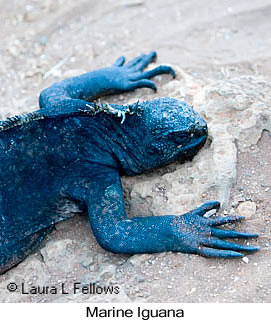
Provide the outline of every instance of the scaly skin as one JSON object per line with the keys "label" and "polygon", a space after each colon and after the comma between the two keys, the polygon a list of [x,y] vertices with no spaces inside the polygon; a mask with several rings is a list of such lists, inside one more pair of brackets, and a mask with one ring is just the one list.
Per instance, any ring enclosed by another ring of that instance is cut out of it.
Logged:
{"label": "scaly skin", "polygon": [[220,225],[241,220],[243,217],[220,217],[208,218],[203,216],[208,210],[219,210],[219,201],[210,201],[194,210],[183,215],[173,215],[126,218],[120,175],[136,175],[151,169],[158,168],[176,160],[184,161],[192,158],[205,143],[207,136],[207,124],[188,104],[172,98],[162,98],[126,106],[116,105],[97,104],[90,102],[102,95],[125,92],[144,87],[156,90],[155,83],[149,79],[160,74],[170,74],[175,78],[175,72],[171,67],[161,66],[146,72],[142,70],[156,58],[156,52],[146,55],[141,55],[124,65],[125,57],[120,57],[112,67],[102,69],[56,83],[41,92],[40,99],[40,110],[30,114],[14,117],[0,123],[0,142],[1,146],[0,161],[0,273],[4,272],[24,259],[45,237],[54,228],[54,224],[73,216],[73,212],[63,212],[65,203],[69,201],[75,204],[82,210],[87,210],[91,227],[98,243],[106,249],[116,253],[149,253],[167,251],[177,251],[187,253],[193,253],[209,257],[235,258],[243,256],[243,252],[256,252],[258,247],[241,245],[220,240],[226,238],[252,238],[258,235],[218,229]]}

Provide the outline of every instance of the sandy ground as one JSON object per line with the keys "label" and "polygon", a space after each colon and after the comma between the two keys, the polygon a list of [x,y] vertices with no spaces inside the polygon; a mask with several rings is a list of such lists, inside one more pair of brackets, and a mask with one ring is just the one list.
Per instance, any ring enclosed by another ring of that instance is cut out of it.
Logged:
{"label": "sandy ground", "polygon": [[[271,20],[271,0],[206,1],[148,0],[101,1],[33,0],[10,1],[0,0],[0,45],[0,108],[0,118],[36,110],[39,91],[57,80],[111,64],[119,55],[124,55],[129,59],[136,55],[155,49],[158,53],[158,62],[180,68],[204,84],[244,75],[261,76],[270,81],[271,73]],[[270,165],[271,151],[270,147],[271,137],[266,130],[255,147],[246,152],[238,152],[238,172],[237,181],[232,190],[231,200],[225,210],[238,207],[239,202],[252,201],[256,206],[256,217],[237,227],[243,230],[258,231],[261,235],[257,242],[262,247],[261,251],[247,258],[231,261],[227,260],[207,259],[192,255],[168,253],[131,257],[107,253],[99,247],[88,229],[86,217],[79,216],[57,226],[57,230],[50,235],[47,242],[65,241],[71,255],[78,254],[77,241],[85,252],[91,250],[91,260],[75,270],[67,268],[65,274],[57,269],[66,265],[63,259],[49,257],[47,253],[39,251],[30,257],[26,265],[22,264],[0,278],[2,301],[31,302],[105,301],[188,302],[271,302],[270,200],[271,184]],[[9,281],[26,279],[26,284],[30,284],[31,260],[45,283],[50,277],[50,282],[70,284],[75,281],[93,281],[92,272],[100,273],[97,281],[121,285],[122,297],[97,299],[75,295],[68,296],[54,295],[12,295],[3,289]],[[158,93],[154,94],[148,89],[138,90],[130,94],[118,96],[112,99],[122,103],[137,97],[143,99],[167,94],[162,87],[170,77],[157,78]],[[48,267],[49,261],[59,263]],[[97,268],[101,260],[104,267]],[[45,264],[41,261],[45,256]],[[38,259],[41,264],[36,266]]]}

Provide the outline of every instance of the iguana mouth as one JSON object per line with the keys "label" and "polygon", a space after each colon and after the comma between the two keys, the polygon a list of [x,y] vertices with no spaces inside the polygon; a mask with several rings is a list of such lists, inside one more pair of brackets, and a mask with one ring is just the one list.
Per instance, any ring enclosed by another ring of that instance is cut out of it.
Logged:
{"label": "iguana mouth", "polygon": [[181,150],[179,155],[177,158],[178,161],[182,163],[186,161],[192,160],[193,158],[197,153],[204,145],[208,137],[207,134],[202,135],[198,136],[194,135],[191,139],[190,142],[185,145],[185,147],[181,145],[177,147]]}

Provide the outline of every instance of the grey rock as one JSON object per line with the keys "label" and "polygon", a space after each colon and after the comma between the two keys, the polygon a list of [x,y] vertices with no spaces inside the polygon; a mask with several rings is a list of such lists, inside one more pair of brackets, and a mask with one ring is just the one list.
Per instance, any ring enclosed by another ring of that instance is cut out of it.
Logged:
{"label": "grey rock", "polygon": [[[28,301],[29,295],[22,294],[22,284],[23,282],[27,288],[31,285],[36,286],[44,286],[50,284],[50,274],[47,269],[45,264],[41,261],[34,255],[30,255],[26,260],[10,271],[5,275],[5,279],[0,283],[0,303],[5,302],[23,302]],[[15,283],[18,287],[17,292],[9,292],[7,288],[9,283]]]}
{"label": "grey rock", "polygon": [[43,257],[45,263],[51,270],[61,272],[69,272],[73,270],[74,265],[77,261],[76,260],[76,255],[68,249],[68,245],[72,245],[73,241],[70,239],[62,239],[64,240],[54,241],[49,241],[41,251],[40,251]]}
{"label": "grey rock", "polygon": [[115,273],[116,269],[116,266],[112,264],[108,264],[102,263],[104,264],[99,265],[99,271],[96,278],[97,278],[97,280],[103,283],[107,282],[110,278],[112,278]]}
{"label": "grey rock", "polygon": [[255,214],[256,210],[256,203],[249,201],[244,202],[240,203],[237,209],[238,212],[241,216],[245,216],[247,220],[248,219],[252,218]]}
{"label": "grey rock", "polygon": [[151,258],[151,255],[147,254],[136,254],[138,255],[134,255],[129,258],[128,262],[132,264],[135,267],[140,267],[141,264],[147,261]]}
{"label": "grey rock", "polygon": [[[208,123],[209,135],[212,140],[210,147],[205,146],[192,161],[181,165],[177,164],[172,172],[160,172],[161,176],[156,173],[139,176],[136,182],[128,178],[124,181],[126,185],[132,186],[130,208],[132,214],[139,210],[143,210],[144,215],[181,214],[190,210],[203,203],[206,199],[201,197],[210,191],[225,207],[229,201],[231,188],[236,183],[237,169],[237,151],[235,143],[238,139],[242,151],[247,151],[251,145],[255,145],[260,137],[263,129],[271,130],[271,112],[269,105],[271,98],[271,84],[259,77],[248,76],[231,79],[204,86],[190,76],[181,71],[180,72],[184,78],[167,83],[164,87],[168,92],[168,96],[172,96],[182,99],[187,96],[194,96],[192,104],[197,111],[202,114]],[[165,187],[162,197],[161,192],[156,190],[157,187]]]}

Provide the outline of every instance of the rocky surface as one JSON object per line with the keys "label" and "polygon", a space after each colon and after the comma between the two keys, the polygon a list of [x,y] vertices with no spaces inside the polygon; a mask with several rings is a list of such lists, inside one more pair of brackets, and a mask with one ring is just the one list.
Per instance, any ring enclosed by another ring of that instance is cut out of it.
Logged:
{"label": "rocky surface", "polygon": [[[39,91],[55,81],[107,65],[122,53],[130,58],[146,50],[157,49],[159,63],[169,63],[177,70],[177,78],[173,80],[166,76],[155,77],[159,89],[157,95],[146,89],[123,95],[106,98],[110,102],[125,103],[129,101],[151,99],[157,96],[172,96],[189,102],[208,122],[210,139],[193,161],[182,165],[176,163],[142,176],[123,178],[126,207],[129,216],[139,215],[180,214],[192,209],[209,199],[219,199],[222,203],[222,214],[244,214],[248,220],[233,227],[243,231],[255,231],[261,234],[257,242],[262,248],[260,252],[234,261],[211,259],[177,253],[146,254],[129,256],[110,254],[98,246],[91,232],[85,215],[79,215],[65,222],[59,224],[37,251],[16,267],[0,277],[0,302],[243,302],[271,302],[270,197],[271,177],[270,170],[271,148],[270,126],[271,85],[270,44],[270,1],[261,0],[251,4],[244,0],[219,2],[215,1],[183,1],[181,6],[177,0],[165,1],[117,1],[78,1],[48,0],[40,2],[36,0],[0,1],[2,27],[0,31],[0,82],[0,119],[16,114],[36,110]],[[11,292],[7,290],[8,283],[17,283],[17,291]],[[33,292],[37,286],[48,287],[45,293]]]}
{"label": "rocky surface", "polygon": [[173,81],[164,86],[170,96],[184,99],[197,88],[191,103],[197,111],[203,115],[208,124],[210,141],[192,162],[181,165],[176,164],[161,171],[160,177],[155,173],[151,176],[143,175],[136,179],[131,191],[133,213],[137,214],[142,205],[147,214],[179,214],[189,210],[200,204],[208,198],[214,198],[220,200],[225,207],[229,201],[231,189],[237,178],[237,149],[235,143],[238,139],[240,150],[245,151],[250,147],[257,144],[263,130],[271,130],[270,106],[271,96],[271,84],[262,78],[251,76],[228,79],[212,83],[202,87],[189,75],[179,80]]}

